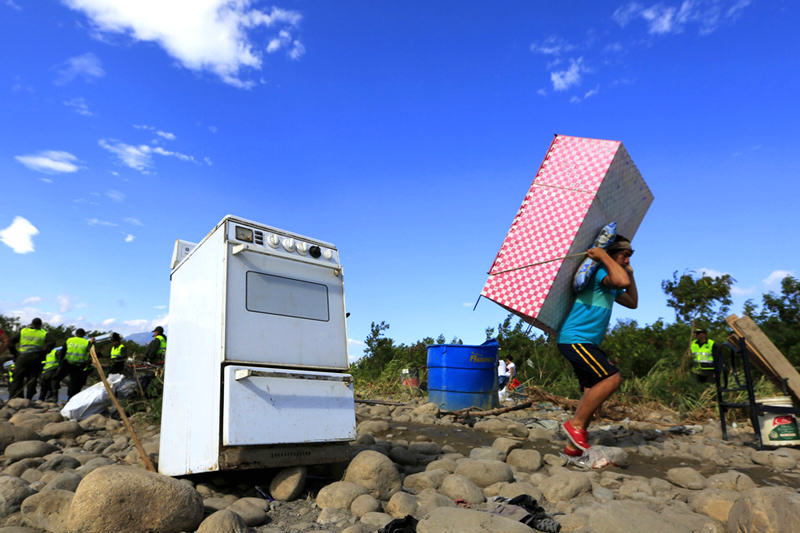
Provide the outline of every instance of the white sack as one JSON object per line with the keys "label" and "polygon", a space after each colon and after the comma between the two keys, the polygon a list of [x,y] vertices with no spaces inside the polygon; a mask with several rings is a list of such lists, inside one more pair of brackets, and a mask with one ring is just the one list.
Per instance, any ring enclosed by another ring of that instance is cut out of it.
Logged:
{"label": "white sack", "polygon": [[[84,419],[92,415],[103,411],[111,401],[102,382],[99,382],[73,396],[61,410],[61,415],[67,419],[79,421]],[[106,378],[113,392],[116,387],[125,377],[121,374],[111,374]]]}

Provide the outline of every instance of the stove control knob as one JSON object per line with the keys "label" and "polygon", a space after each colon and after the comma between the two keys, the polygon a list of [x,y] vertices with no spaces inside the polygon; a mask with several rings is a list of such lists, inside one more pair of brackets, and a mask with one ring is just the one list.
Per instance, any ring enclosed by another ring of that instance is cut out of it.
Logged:
{"label": "stove control knob", "polygon": [[267,239],[267,243],[270,247],[275,248],[279,247],[280,242],[278,236],[274,234],[270,234]]}
{"label": "stove control knob", "polygon": [[284,238],[281,243],[283,247],[287,252],[291,252],[294,251],[295,247],[295,242],[293,238]]}
{"label": "stove control knob", "polygon": [[332,250],[328,249],[326,249],[323,253],[323,257],[328,260],[330,260],[333,258],[333,254]]}
{"label": "stove control knob", "polygon": [[304,242],[297,242],[296,246],[297,252],[301,254],[302,255],[306,255],[308,251],[308,244]]}
{"label": "stove control knob", "polygon": [[317,259],[320,257],[322,253],[320,247],[315,245],[312,245],[309,249],[309,253],[313,258]]}

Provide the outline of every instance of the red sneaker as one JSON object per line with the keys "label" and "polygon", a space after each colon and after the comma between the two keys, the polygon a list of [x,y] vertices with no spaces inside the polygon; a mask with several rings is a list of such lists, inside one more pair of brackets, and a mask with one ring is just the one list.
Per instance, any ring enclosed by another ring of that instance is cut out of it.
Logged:
{"label": "red sneaker", "polygon": [[562,427],[573,445],[583,451],[589,450],[590,446],[588,442],[588,432],[583,429],[576,429],[570,424],[569,419],[562,424]]}
{"label": "red sneaker", "polygon": [[582,455],[583,455],[583,451],[579,450],[572,450],[567,446],[565,446],[564,451],[563,453],[568,456],[574,457],[578,457]]}

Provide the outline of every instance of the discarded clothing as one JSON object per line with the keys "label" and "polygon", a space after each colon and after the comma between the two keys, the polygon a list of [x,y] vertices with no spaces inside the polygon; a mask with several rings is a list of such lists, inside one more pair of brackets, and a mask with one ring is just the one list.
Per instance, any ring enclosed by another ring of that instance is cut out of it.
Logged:
{"label": "discarded clothing", "polygon": [[538,504],[537,500],[526,494],[523,494],[510,499],[498,496],[491,500],[495,507],[489,509],[489,512],[495,514],[520,522],[534,529],[548,533],[558,533],[562,526]]}
{"label": "discarded clothing", "polygon": [[404,517],[393,520],[387,524],[382,528],[378,530],[378,533],[415,533],[418,521],[412,515],[407,515]]}

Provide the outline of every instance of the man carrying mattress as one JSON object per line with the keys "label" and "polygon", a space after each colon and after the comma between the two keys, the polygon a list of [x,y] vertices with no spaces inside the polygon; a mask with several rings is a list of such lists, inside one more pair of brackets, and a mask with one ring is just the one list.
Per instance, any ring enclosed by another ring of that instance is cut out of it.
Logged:
{"label": "man carrying mattress", "polygon": [[574,416],[562,425],[569,439],[564,451],[569,456],[579,456],[589,448],[587,428],[595,412],[605,400],[619,388],[621,381],[619,371],[599,347],[607,331],[614,301],[632,309],[638,306],[638,296],[630,260],[633,251],[629,239],[618,235],[606,249],[594,248],[587,251],[588,257],[599,263],[599,267],[587,286],[578,292],[575,302],[559,332],[558,347],[563,356],[572,364],[583,393]]}

